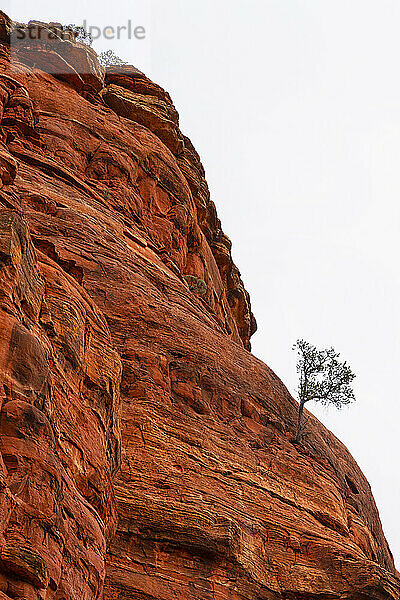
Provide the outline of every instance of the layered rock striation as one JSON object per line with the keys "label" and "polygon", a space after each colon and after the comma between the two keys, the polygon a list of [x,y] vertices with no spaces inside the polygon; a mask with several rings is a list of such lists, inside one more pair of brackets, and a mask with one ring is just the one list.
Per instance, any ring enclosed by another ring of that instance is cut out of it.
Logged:
{"label": "layered rock striation", "polygon": [[[180,130],[178,115],[168,94],[133,67],[104,72],[92,51],[72,38],[57,41],[55,47],[14,54],[10,64],[9,33],[15,25],[3,14],[0,21],[0,453],[0,600],[118,600],[226,600],[398,600],[400,584],[368,483],[345,447],[313,417],[303,446],[293,445],[297,405],[275,374],[248,351],[255,324],[248,295],[231,256],[231,243],[221,228],[197,152]],[[61,73],[45,74],[44,65],[62,60],[68,64]]]}

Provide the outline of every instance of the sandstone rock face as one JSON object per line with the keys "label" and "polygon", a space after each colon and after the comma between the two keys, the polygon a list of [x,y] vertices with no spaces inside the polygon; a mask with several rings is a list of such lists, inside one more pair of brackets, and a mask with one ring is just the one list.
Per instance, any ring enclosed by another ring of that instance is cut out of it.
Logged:
{"label": "sandstone rock face", "polygon": [[[309,435],[301,447],[293,445],[297,406],[278,377],[248,351],[255,326],[248,295],[230,255],[231,241],[223,234],[196,150],[179,129],[179,120],[168,94],[131,66],[106,74],[104,84],[89,89],[75,78],[61,80],[28,65],[11,67],[6,37],[0,48],[0,435],[0,599],[38,600],[168,600],[172,599],[291,600],[398,600],[400,584],[367,481],[344,446],[312,416]],[[0,16],[0,32],[10,29],[10,21]]]}

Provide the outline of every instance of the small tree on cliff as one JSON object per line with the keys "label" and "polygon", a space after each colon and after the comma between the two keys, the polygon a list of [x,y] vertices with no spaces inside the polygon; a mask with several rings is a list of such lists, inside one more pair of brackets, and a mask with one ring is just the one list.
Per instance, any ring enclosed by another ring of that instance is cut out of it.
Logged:
{"label": "small tree on cliff", "polygon": [[298,354],[297,371],[299,375],[299,384],[298,388],[299,406],[297,430],[295,442],[300,443],[304,430],[304,405],[311,400],[327,405],[332,404],[339,409],[355,400],[354,393],[351,384],[355,376],[347,363],[338,361],[340,355],[332,348],[319,350],[304,340],[298,340],[293,348]]}
{"label": "small tree on cliff", "polygon": [[75,37],[76,41],[83,43],[91,47],[93,43],[93,37],[91,33],[86,30],[83,26],[79,26],[75,24],[70,24],[62,27],[66,31],[70,30],[74,32]]}
{"label": "small tree on cliff", "polygon": [[98,57],[100,64],[105,67],[119,66],[123,66],[127,64],[127,62],[123,60],[119,57],[110,49],[99,54]]}

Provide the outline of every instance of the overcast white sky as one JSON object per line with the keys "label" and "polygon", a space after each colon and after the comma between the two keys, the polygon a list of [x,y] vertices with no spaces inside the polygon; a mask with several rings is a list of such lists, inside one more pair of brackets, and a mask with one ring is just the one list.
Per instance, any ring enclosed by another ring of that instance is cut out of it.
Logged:
{"label": "overcast white sky", "polygon": [[290,348],[299,336],[321,347],[333,345],[356,371],[357,403],[341,412],[314,409],[316,414],[350,449],[371,483],[396,563],[400,565],[400,481],[399,425],[400,303],[399,243],[400,220],[400,3],[396,0],[139,0],[124,0],[112,5],[104,0],[70,1],[67,8],[48,0],[12,0],[2,6],[16,20],[33,18],[66,22],[119,25],[128,19],[147,28],[147,40],[103,42],[94,45],[100,49],[112,47],[121,57],[140,68],[170,92],[181,115],[181,125],[202,156],[212,194],[227,234],[233,239],[234,256],[250,294],[259,329],[253,340],[253,352],[274,369],[294,394],[296,386],[295,357]]}

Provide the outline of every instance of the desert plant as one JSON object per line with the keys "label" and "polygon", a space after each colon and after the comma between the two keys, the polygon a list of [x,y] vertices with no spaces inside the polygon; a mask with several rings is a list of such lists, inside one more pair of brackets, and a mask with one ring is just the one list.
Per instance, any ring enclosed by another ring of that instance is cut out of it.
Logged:
{"label": "desert plant", "polygon": [[87,45],[91,46],[93,42],[93,37],[91,33],[87,31],[83,26],[79,26],[74,24],[70,24],[62,27],[64,31],[72,30],[74,32],[76,41],[87,44]]}
{"label": "desert plant", "polygon": [[122,66],[127,64],[127,62],[123,60],[116,55],[113,50],[109,49],[111,50],[104,51],[99,54],[98,57],[100,64],[105,67],[118,66]]}
{"label": "desert plant", "polygon": [[304,405],[310,401],[320,402],[325,405],[333,405],[339,409],[355,400],[354,393],[351,384],[355,376],[348,364],[338,360],[340,355],[332,348],[320,350],[303,340],[298,340],[293,348],[298,354],[297,371],[299,375],[299,384],[298,389],[299,405],[297,429],[295,442],[300,443],[304,430]]}

